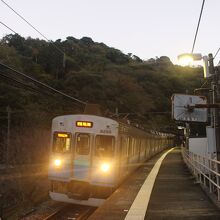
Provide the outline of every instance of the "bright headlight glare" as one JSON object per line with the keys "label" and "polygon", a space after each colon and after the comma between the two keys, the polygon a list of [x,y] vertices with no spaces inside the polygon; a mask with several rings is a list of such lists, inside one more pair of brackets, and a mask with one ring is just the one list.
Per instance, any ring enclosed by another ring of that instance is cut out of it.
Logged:
{"label": "bright headlight glare", "polygon": [[179,64],[183,66],[191,65],[193,62],[193,57],[189,56],[190,55],[186,55],[179,58]]}
{"label": "bright headlight glare", "polygon": [[61,160],[60,159],[56,159],[54,160],[54,164],[56,167],[60,167],[61,163]]}
{"label": "bright headlight glare", "polygon": [[101,166],[101,170],[104,172],[108,172],[110,168],[110,165],[107,163],[103,163]]}

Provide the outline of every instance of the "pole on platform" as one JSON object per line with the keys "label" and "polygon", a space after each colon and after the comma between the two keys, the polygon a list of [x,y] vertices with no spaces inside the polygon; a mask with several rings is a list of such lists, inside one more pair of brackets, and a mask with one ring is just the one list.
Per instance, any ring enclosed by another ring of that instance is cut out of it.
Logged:
{"label": "pole on platform", "polygon": [[[213,60],[214,60],[213,56],[214,55],[210,54],[208,56],[209,67],[209,71],[211,75],[212,79],[211,84],[211,89],[212,93],[211,104],[214,104],[219,103],[219,99],[220,99],[218,92],[219,88],[219,84],[218,75],[215,69]],[[211,111],[211,126],[214,130],[216,147],[216,156],[218,161],[220,161],[220,133],[219,135],[220,129],[219,130],[220,125],[219,108],[212,108]]]}
{"label": "pole on platform", "polygon": [[[208,57],[209,67],[209,71],[212,76],[211,86],[212,96],[211,100],[212,104],[218,103],[220,98],[219,95],[219,75],[214,66],[213,58],[212,54],[209,54]],[[212,108],[211,113],[211,126],[214,130],[215,141],[216,153],[216,160],[219,161],[220,161],[220,122],[219,112],[220,114],[219,108]],[[217,191],[218,201],[220,198],[220,191],[217,187]],[[220,177],[217,176],[217,180],[216,180],[219,187],[220,180]],[[217,165],[217,173],[220,173],[220,165]]]}

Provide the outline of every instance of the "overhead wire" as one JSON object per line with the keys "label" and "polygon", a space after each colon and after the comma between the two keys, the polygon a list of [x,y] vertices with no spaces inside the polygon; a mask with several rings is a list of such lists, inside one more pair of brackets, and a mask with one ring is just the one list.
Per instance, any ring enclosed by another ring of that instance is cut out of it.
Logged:
{"label": "overhead wire", "polygon": [[[43,86],[45,88],[49,89],[49,90],[59,94],[67,98],[72,100],[73,101],[78,102],[81,104],[86,105],[86,102],[85,102],[74,97],[68,95],[48,85],[37,80],[32,77],[29,76],[6,65],[2,63],[0,63],[0,67],[1,66],[14,72],[18,74],[23,76],[23,77],[27,78],[33,82],[38,84],[39,85]],[[48,41],[51,43],[51,41],[44,35],[39,31],[29,22],[22,16],[18,13],[9,5],[5,2],[6,1],[0,0],[23,20],[34,29],[43,37]],[[64,51],[63,51],[55,45],[53,43],[52,45],[60,52],[64,54],[64,59],[66,56]],[[16,34],[17,34],[13,29],[9,27],[5,24],[2,22],[0,23],[3,25]],[[21,82],[16,82],[19,83],[21,84]],[[8,76],[4,76],[5,78]],[[15,79],[14,81],[16,81]]]}
{"label": "overhead wire", "polygon": [[46,84],[39,81],[32,77],[21,72],[16,70],[9,66],[0,62],[0,66],[7,69],[12,71],[19,75],[20,75],[24,77],[27,79],[31,80],[33,82],[38,84],[39,85],[43,86],[43,87],[48,89],[67,98],[72,100],[73,101],[77,102],[81,104],[86,105],[86,102],[85,102],[81,100],[66,94]]}
{"label": "overhead wire", "polygon": [[[199,18],[196,31],[193,44],[191,53],[193,53],[196,41],[199,28],[202,15],[205,2],[205,0],[203,0],[201,9]],[[220,47],[219,47],[214,56],[213,59],[214,60],[220,51]]]}
{"label": "overhead wire", "polygon": [[[44,90],[40,89],[33,88],[33,87],[22,82],[6,75],[0,71],[0,78],[3,78],[3,80],[11,82],[10,83],[9,87],[10,86],[12,86],[16,88],[25,90],[25,91],[29,90],[29,91],[38,95],[38,94],[41,95],[46,95],[51,97],[51,94],[47,93],[49,92],[44,92]],[[73,110],[70,105],[66,105],[65,108],[65,113],[68,114],[73,114]],[[12,113],[25,112],[23,111],[13,111]],[[3,112],[5,112],[4,110]]]}
{"label": "overhead wire", "polygon": [[0,77],[4,78],[5,79],[13,82],[21,86],[18,86],[18,87],[23,89],[27,89],[34,92],[41,93],[45,95],[46,93],[41,90],[39,90],[35,88],[34,88],[31,86],[19,80],[9,76],[4,73],[0,71]]}
{"label": "overhead wire", "polygon": [[51,42],[53,41],[50,40],[41,32],[35,27],[25,18],[19,13],[14,9],[6,2],[3,0],[0,1],[3,3],[18,16],[33,29],[39,34],[46,40],[50,43],[52,43],[52,44],[50,44],[65,56],[66,55],[65,52],[56,45]]}
{"label": "overhead wire", "polygon": [[11,28],[1,21],[0,22],[0,23],[8,29],[15,34],[16,34],[18,33]]}
{"label": "overhead wire", "polygon": [[[42,88],[36,87],[23,82],[13,77],[8,76],[5,72],[1,72],[0,70],[0,77],[6,80],[7,81],[9,81],[13,83],[13,87],[14,86],[21,89],[28,90],[35,93],[43,95],[50,96],[51,98],[51,93],[47,93],[49,92],[45,90],[42,90]],[[74,105],[78,105],[76,106],[80,107],[79,104],[74,103]],[[11,84],[10,85],[11,87]]]}
{"label": "overhead wire", "polygon": [[214,60],[215,58],[218,54],[220,50],[220,49],[219,47],[213,58]]}
{"label": "overhead wire", "polygon": [[[51,93],[47,93],[49,92],[35,87],[31,85],[26,84],[26,83],[19,80],[15,78],[5,74],[8,74],[5,72],[0,71],[0,78],[3,78],[3,80],[10,82],[10,86],[16,87],[16,88],[25,90],[26,92],[27,90],[29,91],[36,94],[44,95],[44,96],[46,95],[51,97]],[[69,114],[73,114],[72,113],[73,110],[71,108],[64,108],[66,109],[65,112],[70,112],[69,113]],[[18,112],[24,112],[22,111],[13,111],[13,113]],[[68,107],[70,105],[66,106]],[[68,111],[66,110],[68,109]]]}
{"label": "overhead wire", "polygon": [[195,35],[192,48],[191,53],[195,52],[194,51],[195,45],[197,38],[199,28],[201,19],[202,17],[203,10],[205,2],[205,0],[203,0],[201,9],[199,18],[197,26]]}

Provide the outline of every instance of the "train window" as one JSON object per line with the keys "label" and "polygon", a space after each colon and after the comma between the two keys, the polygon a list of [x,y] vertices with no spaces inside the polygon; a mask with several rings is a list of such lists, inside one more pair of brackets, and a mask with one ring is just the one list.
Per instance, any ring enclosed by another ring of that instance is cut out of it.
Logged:
{"label": "train window", "polygon": [[115,143],[115,138],[112,136],[102,135],[98,135],[96,136],[95,145],[95,155],[101,157],[109,157],[114,156],[115,146],[114,147]]}
{"label": "train window", "polygon": [[131,156],[133,151],[133,138],[129,137],[129,143],[128,156]]}
{"label": "train window", "polygon": [[61,133],[55,132],[53,136],[53,152],[62,153],[66,153],[70,151],[71,134],[69,133]]}
{"label": "train window", "polygon": [[121,141],[122,155],[124,156],[128,156],[128,151],[127,153],[128,149],[128,145],[129,141],[128,137],[122,137]]}
{"label": "train window", "polygon": [[89,136],[88,134],[84,134],[80,133],[81,134],[77,134],[76,141],[76,153],[80,155],[88,155],[90,151],[89,140]]}
{"label": "train window", "polygon": [[128,147],[128,138],[126,137],[121,137],[121,146],[120,144],[121,150],[121,154],[123,157],[128,156],[128,151],[127,153]]}

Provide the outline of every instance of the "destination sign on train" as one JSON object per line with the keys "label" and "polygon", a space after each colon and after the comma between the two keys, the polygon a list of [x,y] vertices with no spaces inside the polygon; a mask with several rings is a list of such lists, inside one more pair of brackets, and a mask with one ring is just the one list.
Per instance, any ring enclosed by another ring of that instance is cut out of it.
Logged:
{"label": "destination sign on train", "polygon": [[76,121],[76,125],[77,127],[81,127],[92,128],[93,126],[93,122],[85,121]]}

